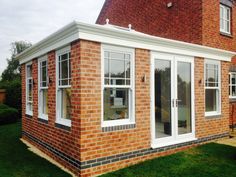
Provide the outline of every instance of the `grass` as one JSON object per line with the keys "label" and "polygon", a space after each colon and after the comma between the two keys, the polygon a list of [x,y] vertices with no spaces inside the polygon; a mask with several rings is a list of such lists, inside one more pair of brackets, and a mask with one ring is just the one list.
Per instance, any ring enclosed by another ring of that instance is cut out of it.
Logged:
{"label": "grass", "polygon": [[19,139],[21,136],[21,123],[16,123],[14,124],[0,126],[0,176],[3,177],[70,177],[70,175],[66,173],[59,168],[42,158],[27,150],[27,146],[22,143]]}
{"label": "grass", "polygon": [[158,158],[151,160],[126,168],[120,170],[115,172],[106,174],[99,177],[236,177],[236,148],[230,146],[212,143],[194,148],[178,153],[168,156]]}
{"label": "grass", "polygon": [[[236,177],[236,148],[230,146],[212,143],[211,143],[168,156],[158,158],[141,163],[115,172],[103,175],[100,177]],[[16,123],[14,124],[0,126],[0,176],[3,177],[67,177],[71,176],[60,169],[42,158],[27,150],[27,148],[19,139],[21,135],[21,123]]]}

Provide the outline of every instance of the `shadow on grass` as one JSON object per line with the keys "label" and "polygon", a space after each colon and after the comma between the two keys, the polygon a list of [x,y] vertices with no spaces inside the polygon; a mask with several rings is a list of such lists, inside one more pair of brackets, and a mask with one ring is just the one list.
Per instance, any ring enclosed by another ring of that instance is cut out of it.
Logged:
{"label": "shadow on grass", "polygon": [[19,122],[13,124],[0,126],[0,176],[3,177],[69,177],[71,176],[46,160],[27,150],[27,146],[23,144],[20,140],[21,134],[21,123]]}
{"label": "shadow on grass", "polygon": [[211,144],[207,144],[168,156],[158,158],[151,160],[111,173],[105,174],[100,177],[236,177],[236,147],[213,143],[209,143]]}

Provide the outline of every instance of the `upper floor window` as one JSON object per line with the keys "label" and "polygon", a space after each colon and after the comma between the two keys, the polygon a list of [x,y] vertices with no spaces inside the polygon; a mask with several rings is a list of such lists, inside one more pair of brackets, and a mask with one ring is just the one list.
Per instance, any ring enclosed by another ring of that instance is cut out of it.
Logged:
{"label": "upper floor window", "polygon": [[71,58],[70,47],[67,47],[57,51],[57,123],[59,123],[67,126],[71,126]]}
{"label": "upper floor window", "polygon": [[208,60],[206,60],[205,65],[205,115],[208,116],[212,116],[221,114],[221,101],[220,97],[221,93],[220,84],[221,84],[220,75],[220,62],[216,61]]}
{"label": "upper floor window", "polygon": [[38,97],[39,105],[38,103],[39,111],[39,118],[46,119],[47,121],[48,117],[48,65],[47,56],[44,56],[38,60],[38,65],[39,77],[38,81],[39,81],[38,89],[39,87],[39,99]]}
{"label": "upper floor window", "polygon": [[33,85],[32,70],[32,63],[28,63],[27,65],[26,63],[26,114],[31,115],[33,115]]}
{"label": "upper floor window", "polygon": [[230,98],[236,98],[236,72],[233,72],[229,73],[229,94]]}
{"label": "upper floor window", "polygon": [[103,122],[102,120],[103,126],[110,126],[127,124],[134,123],[134,64],[134,49],[123,48],[110,46],[103,46],[103,56],[102,60],[104,68],[103,79]]}
{"label": "upper floor window", "polygon": [[224,33],[231,34],[231,8],[221,4],[220,7],[220,31]]}

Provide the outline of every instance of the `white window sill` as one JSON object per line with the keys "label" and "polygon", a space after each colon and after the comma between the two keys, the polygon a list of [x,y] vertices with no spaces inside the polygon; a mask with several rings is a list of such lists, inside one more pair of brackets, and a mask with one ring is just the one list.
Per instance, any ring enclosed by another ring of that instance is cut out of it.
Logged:
{"label": "white window sill", "polygon": [[26,111],[25,115],[26,113],[26,115],[33,116],[33,112],[29,111]]}
{"label": "white window sill", "polygon": [[135,124],[135,122],[134,121],[130,121],[129,119],[125,120],[119,120],[105,121],[102,122],[102,127],[106,127],[119,126],[126,125]]}
{"label": "white window sill", "polygon": [[41,114],[37,116],[39,117],[38,118],[48,121],[48,115]]}
{"label": "white window sill", "polygon": [[187,138],[179,140],[171,141],[164,143],[153,143],[151,144],[151,148],[153,148],[153,149],[167,146],[174,145],[182,143],[184,143],[197,140],[197,138],[191,137],[192,138]]}
{"label": "white window sill", "polygon": [[71,127],[71,120],[63,119],[57,119],[56,122],[58,124],[65,125],[63,126]]}
{"label": "white window sill", "polygon": [[205,112],[205,117],[212,117],[216,116],[217,117],[221,116],[221,113],[217,112]]}

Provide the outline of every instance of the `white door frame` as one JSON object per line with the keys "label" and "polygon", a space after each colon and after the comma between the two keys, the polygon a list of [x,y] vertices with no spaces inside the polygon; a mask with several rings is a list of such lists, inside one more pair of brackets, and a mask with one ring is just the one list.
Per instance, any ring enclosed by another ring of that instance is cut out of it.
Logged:
{"label": "white door frame", "polygon": [[[196,140],[195,135],[195,111],[194,83],[194,57],[191,57],[171,54],[155,52],[152,52],[151,57],[151,73],[150,80],[151,96],[150,94],[151,102],[151,146],[152,148],[156,148],[171,145],[189,141]],[[191,64],[191,115],[192,133],[190,133],[182,135],[178,135],[178,116],[177,107],[175,106],[171,106],[171,120],[172,136],[163,138],[160,138],[156,139],[155,136],[155,74],[154,76],[155,70],[154,72],[155,64],[155,59],[169,61],[171,62],[171,79],[172,83],[171,90],[171,103],[173,99],[177,99],[177,87],[176,89],[177,81],[177,62],[179,61],[186,62]]]}

